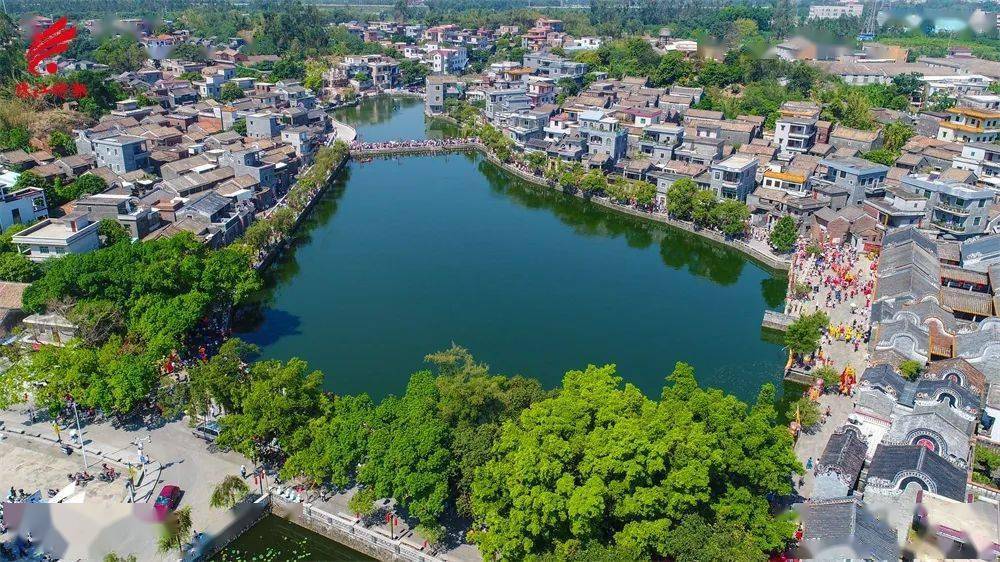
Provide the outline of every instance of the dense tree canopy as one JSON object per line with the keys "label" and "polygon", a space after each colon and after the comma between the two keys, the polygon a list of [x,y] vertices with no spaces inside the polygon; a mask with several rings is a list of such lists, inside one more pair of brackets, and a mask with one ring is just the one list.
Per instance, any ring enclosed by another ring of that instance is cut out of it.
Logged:
{"label": "dense tree canopy", "polygon": [[39,313],[51,302],[68,299],[72,301],[103,300],[114,302],[126,318],[129,340],[143,345],[155,356],[162,356],[181,345],[183,338],[214,305],[239,304],[260,288],[260,282],[247,257],[234,249],[212,250],[189,235],[180,235],[137,244],[119,243],[97,251],[84,254],[71,254],[53,262],[46,270],[45,275],[25,291],[24,302],[25,310]]}
{"label": "dense tree canopy", "polygon": [[680,537],[695,539],[682,526],[691,521],[717,532],[699,537],[699,544],[714,542],[711,535],[718,534],[721,549],[731,536],[740,537],[741,559],[760,559],[783,546],[794,528],[789,521],[771,516],[767,496],[791,492],[789,475],[802,469],[792,452],[790,434],[775,425],[774,388],[767,384],[753,408],[720,391],[700,389],[689,366],[679,362],[659,401],[650,399],[616,375],[614,365],[568,372],[558,396],[533,404],[515,420],[504,424],[495,451],[497,456],[480,469],[473,484],[473,510],[482,529],[473,535],[485,557],[499,555],[513,560],[574,545],[605,542],[646,559],[657,556],[682,556],[697,551],[693,545],[678,544]]}
{"label": "dense tree canopy", "polygon": [[124,34],[105,39],[94,52],[94,59],[98,62],[110,66],[112,70],[117,72],[134,71],[139,69],[147,57],[146,51],[140,43],[130,35]]}

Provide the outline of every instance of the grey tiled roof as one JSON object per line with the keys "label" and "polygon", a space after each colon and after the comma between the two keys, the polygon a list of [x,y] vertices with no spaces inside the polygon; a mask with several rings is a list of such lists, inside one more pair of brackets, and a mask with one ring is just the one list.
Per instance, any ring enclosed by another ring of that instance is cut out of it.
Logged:
{"label": "grey tiled roof", "polygon": [[955,342],[956,355],[966,360],[983,372],[988,382],[995,383],[1000,382],[1000,317],[991,317],[982,321],[970,331],[957,334]]}
{"label": "grey tiled roof", "polygon": [[899,559],[899,549],[897,541],[897,531],[884,522],[878,520],[861,501],[851,497],[810,502],[796,507],[801,514],[804,536],[797,557],[807,559],[861,559],[894,560]]}
{"label": "grey tiled roof", "polygon": [[829,439],[817,465],[817,472],[835,472],[846,486],[848,490],[852,490],[855,486],[865,461],[867,450],[867,444],[855,429],[848,427],[841,427]]}
{"label": "grey tiled roof", "polygon": [[935,411],[897,416],[893,421],[890,429],[885,438],[886,443],[915,445],[922,440],[927,440],[935,444],[935,451],[950,462],[964,468],[966,465],[970,449],[970,435],[950,422],[951,421]]}
{"label": "grey tiled roof", "polygon": [[967,471],[959,468],[940,456],[921,445],[900,445],[880,444],[875,453],[868,470],[867,487],[884,489],[903,489],[907,485],[914,482],[933,493],[963,502],[966,488]]}

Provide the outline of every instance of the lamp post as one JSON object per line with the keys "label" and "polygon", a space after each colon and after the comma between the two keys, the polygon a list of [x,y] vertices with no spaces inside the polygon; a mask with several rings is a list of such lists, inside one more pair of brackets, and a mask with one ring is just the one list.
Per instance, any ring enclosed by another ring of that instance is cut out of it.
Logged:
{"label": "lamp post", "polygon": [[71,395],[67,395],[68,400],[73,409],[77,430],[77,440],[82,454],[82,458],[84,465],[84,473],[89,465],[82,437],[82,432],[77,406]]}

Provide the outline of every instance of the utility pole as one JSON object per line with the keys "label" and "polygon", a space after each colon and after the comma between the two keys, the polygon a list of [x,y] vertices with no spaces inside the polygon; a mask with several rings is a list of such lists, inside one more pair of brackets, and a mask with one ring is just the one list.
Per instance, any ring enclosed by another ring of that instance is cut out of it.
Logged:
{"label": "utility pole", "polygon": [[82,458],[84,465],[84,471],[85,473],[89,465],[82,437],[82,431],[78,413],[77,405],[71,396],[68,396],[69,400],[74,412],[75,419],[77,430],[77,440],[82,454]]}

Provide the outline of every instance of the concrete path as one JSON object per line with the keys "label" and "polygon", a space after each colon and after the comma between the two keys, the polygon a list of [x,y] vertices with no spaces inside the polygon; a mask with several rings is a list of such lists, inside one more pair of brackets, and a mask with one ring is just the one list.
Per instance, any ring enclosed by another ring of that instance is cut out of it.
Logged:
{"label": "concrete path", "polygon": [[[483,559],[476,546],[462,541],[460,536],[454,544],[435,555],[446,560],[468,562],[481,562]],[[353,513],[348,506],[349,501],[357,489],[351,489],[342,493],[336,494],[326,501],[318,498],[311,498],[312,505],[332,515],[344,514],[352,517]],[[413,532],[404,520],[400,517],[399,524],[393,527],[393,534],[397,540],[405,537],[406,542],[412,545],[422,545],[424,540],[418,533]],[[390,530],[388,525],[381,519],[368,528],[380,533],[387,537],[390,537]],[[292,506],[280,499],[275,499],[275,506],[283,506],[292,513],[300,516],[301,508],[297,506]],[[392,504],[387,500],[383,500],[382,509],[388,509]]]}
{"label": "concrete path", "polygon": [[331,122],[335,130],[335,140],[341,140],[349,144],[357,138],[357,131],[352,127],[331,117]]}

